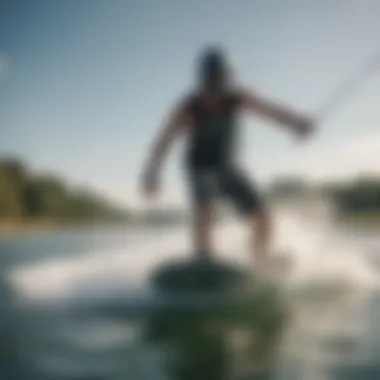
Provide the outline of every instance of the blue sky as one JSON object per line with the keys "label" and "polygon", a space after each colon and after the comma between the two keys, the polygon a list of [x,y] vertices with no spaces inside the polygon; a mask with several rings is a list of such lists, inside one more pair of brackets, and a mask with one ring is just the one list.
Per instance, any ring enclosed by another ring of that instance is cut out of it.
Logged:
{"label": "blue sky", "polygon": [[[380,49],[380,2],[375,0],[198,0],[188,1],[68,0],[64,1],[36,0],[6,0],[0,4],[0,23],[3,27],[0,37],[0,148],[1,154],[16,153],[26,157],[34,167],[58,172],[74,183],[89,185],[120,201],[136,203],[137,177],[148,148],[170,106],[191,86],[197,53],[204,44],[218,42],[226,46],[236,70],[237,80],[276,100],[280,100],[301,111],[313,114],[332,91],[366,59]],[[377,170],[376,155],[380,148],[378,99],[380,95],[380,82],[378,74],[345,102],[323,126],[315,140],[302,148],[271,124],[255,118],[243,119],[242,160],[249,171],[263,181],[278,173],[291,171],[323,177]],[[167,163],[163,200],[184,199],[178,158]],[[170,157],[179,157],[178,147]]]}

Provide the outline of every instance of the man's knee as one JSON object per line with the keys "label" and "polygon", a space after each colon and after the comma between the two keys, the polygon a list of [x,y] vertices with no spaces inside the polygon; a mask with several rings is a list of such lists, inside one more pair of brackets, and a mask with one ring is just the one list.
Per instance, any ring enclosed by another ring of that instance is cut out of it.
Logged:
{"label": "man's knee", "polygon": [[265,232],[269,232],[272,228],[272,219],[268,209],[263,207],[263,208],[258,211],[256,211],[252,213],[252,217],[257,226],[261,231]]}
{"label": "man's knee", "polygon": [[247,176],[237,169],[226,173],[223,178],[222,184],[225,195],[234,203],[240,213],[246,216],[250,216],[254,213],[258,213],[262,211],[264,207],[264,200],[260,193],[253,182],[249,180]]}
{"label": "man's knee", "polygon": [[194,218],[194,222],[198,224],[202,227],[202,226],[206,227],[213,221],[215,212],[211,201],[208,201],[204,203],[200,203],[196,205],[193,211]]}

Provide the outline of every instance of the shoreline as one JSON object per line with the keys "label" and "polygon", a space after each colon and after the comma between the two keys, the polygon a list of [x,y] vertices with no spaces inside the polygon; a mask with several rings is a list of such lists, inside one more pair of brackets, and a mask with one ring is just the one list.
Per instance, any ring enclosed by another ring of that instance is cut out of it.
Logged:
{"label": "shoreline", "polygon": [[65,222],[65,223],[49,220],[32,220],[28,221],[20,221],[14,222],[6,221],[0,221],[0,239],[11,237],[23,236],[28,235],[47,234],[70,229],[80,230],[78,229],[88,229],[99,226],[109,227],[114,226],[120,226],[131,227],[133,226],[122,222],[115,223],[109,222],[98,223],[84,222]]}
{"label": "shoreline", "polygon": [[[49,234],[59,231],[76,230],[87,230],[95,228],[127,228],[133,230],[139,230],[154,227],[151,223],[144,224],[131,222],[132,221],[118,222],[105,221],[103,222],[62,222],[46,219],[40,220],[0,220],[0,239],[11,237],[19,236],[43,234]],[[368,212],[364,213],[351,213],[344,215],[338,216],[335,220],[337,227],[351,228],[370,229],[380,228],[380,212]],[[159,222],[155,227],[164,227]]]}
{"label": "shoreline", "polygon": [[28,222],[24,221],[23,222],[17,221],[0,221],[0,239],[3,238],[15,236],[19,235],[20,236],[31,233],[35,234],[36,233],[42,233],[49,232],[55,230],[59,228],[58,224],[51,221],[32,221]]}
{"label": "shoreline", "polygon": [[153,225],[148,223],[147,224],[128,222],[83,222],[74,222],[62,223],[54,221],[36,221],[14,222],[6,222],[0,221],[0,240],[3,239],[13,237],[22,237],[28,235],[38,235],[40,234],[45,235],[57,232],[64,232],[71,231],[74,233],[82,231],[88,231],[101,228],[102,230],[120,228],[127,229],[131,232],[142,231],[140,230],[148,229],[153,227],[160,228],[170,227],[170,225],[158,224]]}

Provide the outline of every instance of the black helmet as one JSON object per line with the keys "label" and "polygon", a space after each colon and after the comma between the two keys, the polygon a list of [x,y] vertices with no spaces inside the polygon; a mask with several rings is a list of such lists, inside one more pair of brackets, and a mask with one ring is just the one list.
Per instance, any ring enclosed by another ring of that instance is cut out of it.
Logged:
{"label": "black helmet", "polygon": [[225,83],[227,68],[227,62],[226,55],[220,47],[215,46],[211,46],[206,48],[201,54],[200,59],[199,71],[200,81],[202,86],[208,89],[215,90],[220,89]]}

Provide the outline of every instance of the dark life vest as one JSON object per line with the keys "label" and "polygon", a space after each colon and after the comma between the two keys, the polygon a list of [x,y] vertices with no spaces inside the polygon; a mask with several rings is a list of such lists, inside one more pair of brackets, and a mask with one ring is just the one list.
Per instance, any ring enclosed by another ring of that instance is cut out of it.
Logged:
{"label": "dark life vest", "polygon": [[237,131],[238,105],[238,96],[233,93],[220,94],[217,106],[211,107],[203,100],[201,95],[194,95],[190,97],[187,106],[193,123],[189,126],[186,162],[191,167],[218,167],[231,164],[235,159]]}

